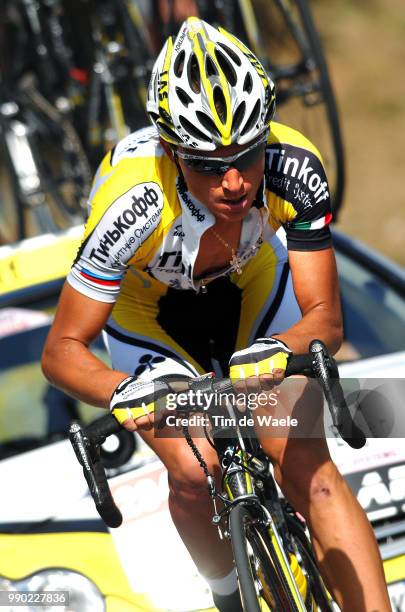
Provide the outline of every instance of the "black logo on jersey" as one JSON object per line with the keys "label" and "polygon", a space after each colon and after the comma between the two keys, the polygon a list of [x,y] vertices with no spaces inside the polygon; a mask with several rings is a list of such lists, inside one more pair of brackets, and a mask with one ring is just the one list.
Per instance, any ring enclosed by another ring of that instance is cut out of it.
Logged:
{"label": "black logo on jersey", "polygon": [[288,145],[282,146],[269,146],[266,150],[266,181],[268,189],[292,204],[298,209],[306,209],[322,202],[328,203],[330,195],[324,169],[319,159],[312,153],[301,148]]}
{"label": "black logo on jersey", "polygon": [[173,234],[175,236],[177,236],[183,238],[185,237],[185,233],[184,232],[182,229],[182,225],[180,224],[179,224],[175,226],[175,230]]}
{"label": "black logo on jersey", "polygon": [[182,282],[178,279],[170,279],[169,282],[169,286],[173,289],[180,289],[182,288],[181,283]]}
{"label": "black logo on jersey", "polygon": [[206,215],[202,213],[200,208],[193,203],[189,196],[185,185],[182,180],[178,180],[177,185],[177,189],[180,196],[182,200],[191,213],[191,216],[196,218],[198,222],[204,222]]}
{"label": "black logo on jersey", "polygon": [[[112,247],[122,240],[120,239],[125,236],[124,240],[121,242],[119,251],[115,254],[114,259],[118,260],[128,252],[129,255],[133,250],[136,240],[142,238],[144,233],[150,229],[159,219],[160,215],[159,204],[161,201],[157,188],[152,187],[150,183],[140,185],[134,188],[138,194],[143,185],[143,191],[140,196],[133,194],[130,199],[130,207],[125,209],[113,220],[109,223],[110,227],[103,235],[100,240],[97,248],[90,249],[90,258],[98,261],[102,263],[106,263]],[[138,224],[134,231],[128,236],[128,231],[136,224]],[[139,227],[139,221],[143,218],[145,221],[141,227]],[[149,210],[152,206],[152,216]]]}
{"label": "black logo on jersey", "polygon": [[140,139],[138,140],[130,141],[127,146],[123,151],[124,154],[127,154],[134,153],[140,145],[145,144],[149,142],[147,139]]}
{"label": "black logo on jersey", "polygon": [[145,145],[150,143],[154,136],[154,128],[148,127],[140,130],[129,135],[117,144],[111,151],[111,166],[115,166],[122,158],[129,157],[133,157],[138,154],[137,150]]}
{"label": "black logo on jersey", "polygon": [[139,360],[139,366],[135,369],[134,374],[135,376],[139,376],[148,370],[149,371],[156,369],[155,364],[159,364],[165,361],[166,358],[162,356],[152,356],[152,354],[144,354]]}
{"label": "black logo on jersey", "polygon": [[159,256],[157,267],[164,268],[178,268],[182,261],[182,251],[173,251],[171,252],[164,252]]}

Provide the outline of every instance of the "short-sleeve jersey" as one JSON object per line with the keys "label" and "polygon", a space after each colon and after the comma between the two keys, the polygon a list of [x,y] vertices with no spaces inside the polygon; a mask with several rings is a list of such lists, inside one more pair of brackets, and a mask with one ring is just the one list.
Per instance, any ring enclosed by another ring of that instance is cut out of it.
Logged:
{"label": "short-sleeve jersey", "polygon": [[[178,172],[176,165],[163,150],[156,129],[152,127],[135,132],[119,142],[113,150],[106,155],[97,172],[89,199],[89,214],[82,243],[67,280],[74,288],[93,299],[108,302],[115,302],[118,296],[131,295],[133,276],[148,276],[174,289],[199,289],[201,282],[194,279],[193,271],[202,234],[216,222],[213,214],[188,191]],[[259,247],[265,240],[270,244],[275,233],[283,235],[289,250],[321,250],[331,246],[331,237],[328,225],[331,219],[329,191],[320,155],[316,148],[300,133],[279,123],[272,122],[265,155],[265,169],[263,181],[254,203],[243,221],[238,256],[242,266],[257,253]],[[229,275],[236,270],[230,266],[217,274]]]}

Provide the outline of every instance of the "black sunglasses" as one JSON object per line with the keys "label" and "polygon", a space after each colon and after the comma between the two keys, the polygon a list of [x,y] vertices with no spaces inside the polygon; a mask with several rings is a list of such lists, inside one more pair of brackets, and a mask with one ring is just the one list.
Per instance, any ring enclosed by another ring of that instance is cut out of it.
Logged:
{"label": "black sunglasses", "polygon": [[241,172],[247,169],[257,161],[264,152],[268,135],[267,130],[264,135],[257,141],[253,144],[232,156],[224,157],[206,157],[189,154],[178,150],[177,147],[174,151],[175,155],[182,159],[188,168],[196,172],[207,175],[224,175],[232,166]]}

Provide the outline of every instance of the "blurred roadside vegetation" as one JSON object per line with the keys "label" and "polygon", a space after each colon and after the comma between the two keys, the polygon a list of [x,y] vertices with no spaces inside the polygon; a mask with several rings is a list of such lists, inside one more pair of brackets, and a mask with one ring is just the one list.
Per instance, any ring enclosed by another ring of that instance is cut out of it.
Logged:
{"label": "blurred roadside vegetation", "polygon": [[311,6],[325,49],[336,96],[338,101],[346,154],[346,194],[338,225],[340,229],[405,265],[405,44],[405,4],[403,0],[316,0],[311,0]]}

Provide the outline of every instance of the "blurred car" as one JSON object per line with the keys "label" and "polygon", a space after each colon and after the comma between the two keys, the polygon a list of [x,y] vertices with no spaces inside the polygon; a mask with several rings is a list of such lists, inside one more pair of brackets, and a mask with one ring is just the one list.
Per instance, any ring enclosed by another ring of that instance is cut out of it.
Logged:
{"label": "blurred car", "polygon": [[[104,449],[109,465],[110,486],[124,517],[124,524],[117,530],[108,530],[97,514],[78,464],[66,436],[69,423],[77,417],[86,423],[100,415],[99,410],[75,401],[49,386],[40,371],[39,360],[61,286],[79,243],[82,228],[74,228],[65,233],[27,240],[17,245],[0,248],[0,477],[3,495],[0,511],[0,590],[66,590],[70,592],[69,610],[80,612],[103,610],[110,612],[174,610],[186,611],[211,609],[212,603],[209,589],[197,571],[171,522],[167,505],[167,475],[163,465],[138,438],[135,452],[130,447],[129,460],[124,460],[128,437],[108,439]],[[405,377],[405,270],[336,231],[334,235],[340,279],[346,339],[338,355],[342,374],[349,379]],[[405,446],[401,439],[370,439],[362,451],[352,451],[333,435],[331,428],[329,443],[333,456],[373,522],[383,556],[393,609],[405,611]],[[95,343],[93,349],[102,359],[108,359],[101,343]]]}

